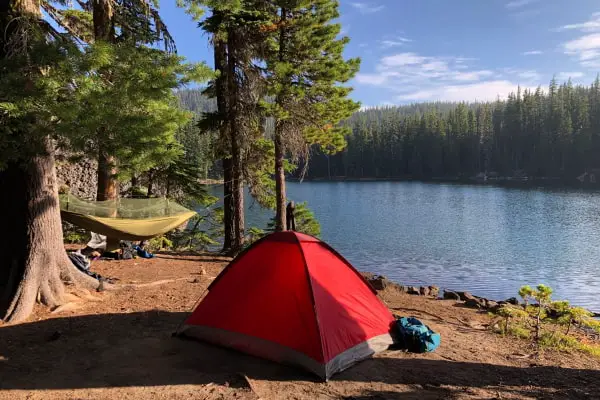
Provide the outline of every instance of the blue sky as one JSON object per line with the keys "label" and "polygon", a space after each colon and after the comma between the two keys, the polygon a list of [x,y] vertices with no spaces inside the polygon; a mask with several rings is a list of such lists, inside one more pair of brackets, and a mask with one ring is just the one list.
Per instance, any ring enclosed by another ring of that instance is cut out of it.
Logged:
{"label": "blue sky", "polygon": [[[350,84],[355,88],[352,97],[366,106],[409,103],[434,100],[466,101],[489,100],[504,96],[519,85],[526,87],[547,86],[554,73],[560,81],[570,78],[576,83],[590,84],[600,70],[600,2],[595,0],[341,0],[341,21],[343,33],[352,39],[346,51],[347,57],[361,57],[362,63],[360,72]],[[173,2],[162,1],[161,13],[177,43],[179,53],[193,61],[207,61],[210,65],[212,58],[208,38],[182,10],[176,8]]]}

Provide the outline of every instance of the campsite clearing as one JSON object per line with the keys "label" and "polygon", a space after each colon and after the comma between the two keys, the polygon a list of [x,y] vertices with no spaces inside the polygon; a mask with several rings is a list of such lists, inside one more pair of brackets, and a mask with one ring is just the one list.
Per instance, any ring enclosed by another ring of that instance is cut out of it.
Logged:
{"label": "campsite clearing", "polygon": [[193,256],[162,254],[153,259],[92,262],[92,270],[106,276],[118,278],[122,284],[159,284],[127,288],[118,292],[80,293],[74,298],[72,306],[61,313],[51,313],[41,308],[25,323],[12,326],[0,326],[0,399],[310,399],[332,399],[559,398],[600,398],[600,360],[580,353],[545,352],[539,359],[531,358],[527,343],[493,334],[488,328],[490,318],[473,310],[460,307],[457,303],[404,294],[389,290],[379,293],[395,315],[414,315],[442,335],[442,344],[434,353],[421,355],[392,351],[385,352],[336,375],[327,383],[318,382],[308,373],[206,344],[171,337],[207,287],[227,263],[228,259],[214,256]]}

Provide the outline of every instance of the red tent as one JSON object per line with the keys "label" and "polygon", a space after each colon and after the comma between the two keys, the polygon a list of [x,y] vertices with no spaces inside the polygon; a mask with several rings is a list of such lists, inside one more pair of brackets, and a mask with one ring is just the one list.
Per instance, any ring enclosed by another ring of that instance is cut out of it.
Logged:
{"label": "red tent", "polygon": [[386,348],[393,342],[389,333],[394,318],[388,309],[378,298],[375,291],[351,265],[329,246],[316,238],[295,232],[281,232],[272,234],[258,241],[229,264],[209,287],[209,292],[185,322],[180,334],[238,350],[278,362],[300,366],[327,380],[334,374]]}

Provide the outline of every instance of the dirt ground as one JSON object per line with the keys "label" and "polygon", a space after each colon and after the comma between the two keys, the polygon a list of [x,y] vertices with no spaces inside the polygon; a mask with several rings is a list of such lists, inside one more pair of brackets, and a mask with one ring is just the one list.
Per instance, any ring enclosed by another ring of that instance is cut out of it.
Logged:
{"label": "dirt ground", "polygon": [[159,283],[114,292],[78,293],[86,301],[75,301],[63,312],[54,314],[40,307],[26,324],[0,326],[0,399],[329,399],[479,399],[600,398],[600,360],[579,353],[571,354],[547,352],[538,359],[525,356],[531,353],[525,342],[504,338],[489,331],[490,318],[450,301],[436,300],[389,291],[379,294],[395,314],[416,316],[442,335],[442,345],[433,353],[420,355],[389,351],[359,364],[323,383],[298,370],[202,343],[175,338],[171,336],[214,278],[227,263],[227,259],[213,256],[188,256],[163,254],[151,260],[111,261],[94,262],[91,269],[105,276],[118,278],[121,284]]}

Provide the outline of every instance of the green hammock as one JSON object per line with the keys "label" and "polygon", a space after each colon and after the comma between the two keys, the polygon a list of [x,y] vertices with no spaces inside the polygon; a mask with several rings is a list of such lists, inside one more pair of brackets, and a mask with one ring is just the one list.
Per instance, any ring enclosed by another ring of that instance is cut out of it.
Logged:
{"label": "green hammock", "polygon": [[109,237],[135,241],[146,240],[166,233],[180,226],[193,217],[196,213],[172,201],[162,198],[138,199],[122,199],[106,201],[84,201],[72,195],[60,195],[60,202],[61,216],[63,220],[90,231]]}

